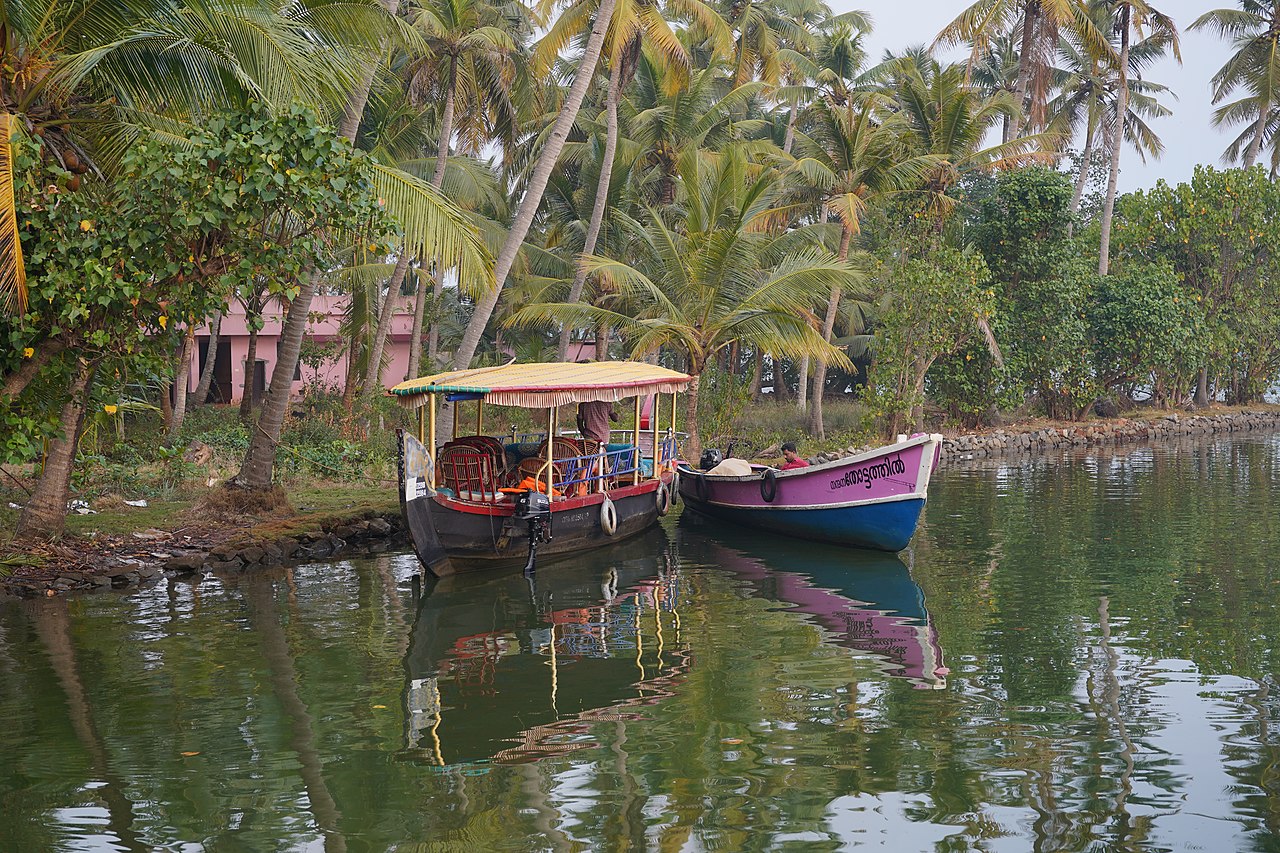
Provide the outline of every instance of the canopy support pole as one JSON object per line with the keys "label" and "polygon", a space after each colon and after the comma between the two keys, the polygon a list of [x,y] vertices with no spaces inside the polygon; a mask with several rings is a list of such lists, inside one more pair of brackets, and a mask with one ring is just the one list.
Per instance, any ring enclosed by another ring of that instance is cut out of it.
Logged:
{"label": "canopy support pole", "polygon": [[653,472],[655,477],[661,478],[660,456],[659,423],[661,397],[661,393],[655,393],[654,398],[653,409],[651,413],[651,418],[653,457]]}
{"label": "canopy support pole", "polygon": [[634,416],[632,441],[633,449],[633,464],[635,469],[632,480],[633,484],[640,482],[641,476],[641,463],[642,457],[640,445],[640,440],[641,397],[638,393],[634,400]]}
{"label": "canopy support pole", "polygon": [[433,490],[436,486],[435,463],[436,451],[436,432],[437,428],[436,417],[436,394],[428,394],[426,403],[428,427],[426,447],[432,460],[432,464],[429,469],[429,485]]}
{"label": "canopy support pole", "polygon": [[[671,395],[672,404],[671,415],[671,419],[670,436],[674,443],[676,439],[676,432],[677,426],[676,422],[677,414],[677,393],[673,391]],[[678,454],[673,454],[672,461],[673,465]]]}
{"label": "canopy support pole", "polygon": [[553,406],[548,409],[547,457],[546,462],[546,473],[547,494],[549,501],[552,497],[554,462],[554,438],[556,427],[556,408]]}
{"label": "canopy support pole", "polygon": [[483,398],[477,398],[477,430],[476,435],[480,436],[484,434],[483,428],[484,416],[484,402]]}

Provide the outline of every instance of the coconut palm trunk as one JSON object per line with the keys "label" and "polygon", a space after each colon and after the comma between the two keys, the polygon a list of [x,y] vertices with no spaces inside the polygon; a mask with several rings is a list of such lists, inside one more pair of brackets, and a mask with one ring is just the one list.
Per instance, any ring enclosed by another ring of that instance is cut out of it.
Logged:
{"label": "coconut palm trunk", "polygon": [[169,441],[175,440],[182,427],[188,406],[190,369],[196,346],[194,325],[189,325],[184,335],[182,346],[175,371],[173,416],[169,425],[167,437]]}
{"label": "coconut palm trunk", "polygon": [[[611,69],[606,99],[606,129],[605,144],[591,217],[585,237],[582,255],[594,254],[607,205],[618,135],[618,105],[621,87],[621,60],[616,58]],[[580,262],[577,267],[567,300],[571,304],[580,301],[587,277],[585,267]],[[567,323],[561,328],[557,353],[558,360],[564,361],[567,357],[572,329]]]}
{"label": "coconut palm trunk", "polygon": [[474,356],[482,335],[495,308],[506,280],[541,202],[547,184],[592,80],[616,0],[602,0],[572,85],[547,141],[540,154],[510,230],[495,262],[495,286],[479,300],[454,357],[454,366],[459,369],[467,367]]}
{"label": "coconut palm trunk", "polygon": [[[440,189],[443,185],[451,143],[454,123],[457,57],[450,61],[449,79],[441,121],[436,162],[431,183],[435,189]],[[427,297],[427,288],[419,275],[414,308],[414,319],[410,350],[409,364],[406,379],[419,376],[422,344],[421,337]],[[439,297],[442,283],[438,269],[433,277],[432,300],[435,305]],[[436,345],[428,344],[429,362],[433,365],[437,355]],[[438,332],[433,321],[430,334],[438,341]]]}
{"label": "coconut palm trunk", "polygon": [[809,356],[803,356],[800,361],[798,367],[798,380],[796,400],[797,409],[803,413],[807,411],[808,405],[808,387],[810,372],[810,361]]}
{"label": "coconut palm trunk", "polygon": [[[1034,41],[1041,11],[1039,0],[1029,0],[1024,9],[1019,57],[1019,67],[1015,92],[1016,103],[1021,108],[1026,109],[1031,77],[1035,72],[1033,65]],[[1029,125],[1032,111],[1028,109],[1021,124],[1024,128]],[[1010,131],[1003,141],[1008,142],[1013,137]]]}
{"label": "coconut palm trunk", "polygon": [[426,294],[427,288],[427,283],[422,273],[421,264],[419,264],[416,277],[417,281],[417,289],[415,293],[414,313],[410,343],[409,356],[405,379],[411,379],[419,376],[423,341],[423,326],[426,305],[429,298]]}
{"label": "coconut palm trunk", "polygon": [[[813,395],[809,411],[809,431],[812,436],[820,440],[825,438],[823,411],[823,396],[827,367],[826,362],[818,361],[814,373]],[[830,294],[823,324],[823,336],[827,343],[831,341],[838,312],[841,295],[841,290],[835,287]],[[838,255],[840,261],[847,262],[853,231],[846,223],[842,228],[841,239]]]}
{"label": "coconut palm trunk", "polygon": [[1254,134],[1244,158],[1243,164],[1246,169],[1251,168],[1256,162],[1259,156],[1264,138],[1268,115],[1268,104],[1264,102],[1259,102],[1259,116],[1254,128]]}
{"label": "coconut palm trunk", "polygon": [[379,318],[371,348],[369,361],[362,390],[366,398],[373,396],[376,388],[381,384],[382,362],[398,296],[407,273],[410,260],[408,253],[403,249],[389,282],[388,289],[379,313]]}
{"label": "coconut palm trunk", "polygon": [[[1090,164],[1095,146],[1096,126],[1093,122],[1087,120],[1085,142],[1081,157],[1081,164],[1076,180],[1070,210],[1073,215],[1078,213],[1085,189],[1087,185]],[[1074,227],[1073,222],[1069,229]]]}
{"label": "coconut palm trunk", "polygon": [[19,516],[14,536],[21,540],[52,539],[61,536],[65,525],[71,475],[86,411],[88,394],[97,366],[96,362],[79,362],[75,369],[65,402],[60,413],[61,436],[51,441],[42,472],[34,491]]}
{"label": "coconut palm trunk", "polygon": [[210,322],[210,332],[207,350],[206,359],[194,397],[193,403],[198,406],[204,404],[211,390],[213,381],[217,350],[220,338],[220,325],[224,314],[220,312],[213,316]]}
{"label": "coconut palm trunk", "polygon": [[254,386],[256,378],[257,347],[259,332],[256,321],[261,312],[252,308],[246,314],[246,319],[248,323],[248,341],[243,373],[242,394],[239,411],[241,420],[248,424],[252,422],[254,403]]}
{"label": "coconut palm trunk", "polygon": [[281,333],[270,384],[258,421],[252,427],[249,445],[240,471],[233,479],[233,483],[240,488],[258,491],[270,490],[272,484],[276,451],[290,399],[292,382],[297,366],[309,312],[316,286],[313,272],[303,274],[298,294],[291,303]]}
{"label": "coconut palm trunk", "polygon": [[698,419],[698,407],[700,376],[702,368],[700,366],[696,371],[691,369],[690,374],[691,378],[686,391],[686,405],[685,428],[687,436],[685,443],[686,460],[696,464],[701,455],[702,447]]}
{"label": "coconut palm trunk", "polygon": [[438,269],[432,277],[432,302],[433,310],[427,338],[427,354],[428,362],[432,368],[438,363],[439,355],[439,336],[440,309],[443,292],[443,279]]}
{"label": "coconut palm trunk", "polygon": [[761,395],[761,390],[763,371],[763,351],[756,347],[753,358],[753,373],[750,388],[750,398],[751,402],[759,402]]}
{"label": "coconut palm trunk", "polygon": [[1120,21],[1121,47],[1118,68],[1119,79],[1113,135],[1108,183],[1101,223],[1099,275],[1107,275],[1109,271],[1109,251],[1115,200],[1117,191],[1120,158],[1124,140],[1125,121],[1128,108],[1128,87],[1127,72],[1129,59],[1131,6],[1124,4],[1120,10]]}

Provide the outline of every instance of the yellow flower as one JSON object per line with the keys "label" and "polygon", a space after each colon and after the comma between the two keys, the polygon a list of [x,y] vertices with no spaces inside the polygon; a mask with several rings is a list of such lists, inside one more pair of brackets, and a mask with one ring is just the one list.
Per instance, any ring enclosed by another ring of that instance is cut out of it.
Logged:
{"label": "yellow flower", "polygon": [[164,315],[159,315],[158,320],[159,324],[162,329],[167,329],[167,322],[168,318]]}
{"label": "yellow flower", "polygon": [[23,348],[23,358],[29,358],[33,357],[34,353],[34,348],[30,347]]}
{"label": "yellow flower", "polygon": [[105,412],[109,415],[114,415],[117,413],[118,409],[117,405],[111,404],[107,404],[103,407]]}
{"label": "yellow flower", "polygon": [[94,229],[94,223],[90,220],[85,219],[80,222],[80,226],[81,230],[86,232],[90,231]]}

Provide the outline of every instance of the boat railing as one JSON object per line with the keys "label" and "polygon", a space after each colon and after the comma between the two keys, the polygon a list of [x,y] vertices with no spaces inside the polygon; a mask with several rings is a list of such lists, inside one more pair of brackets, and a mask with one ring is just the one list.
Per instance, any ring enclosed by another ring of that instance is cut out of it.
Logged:
{"label": "boat railing", "polygon": [[555,465],[564,465],[565,479],[555,484],[563,493],[571,490],[584,491],[578,486],[587,486],[587,492],[604,491],[608,484],[624,476],[634,474],[640,469],[636,465],[635,447],[628,446],[614,450],[601,450],[596,453],[554,460]]}

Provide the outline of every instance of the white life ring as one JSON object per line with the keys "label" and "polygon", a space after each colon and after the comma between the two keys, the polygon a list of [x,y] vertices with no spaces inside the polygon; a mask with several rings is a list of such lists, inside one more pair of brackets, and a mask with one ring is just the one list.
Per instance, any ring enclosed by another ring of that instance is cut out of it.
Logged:
{"label": "white life ring", "polygon": [[600,516],[600,522],[603,532],[610,537],[616,535],[618,520],[616,508],[611,499],[606,495],[601,505]]}
{"label": "white life ring", "polygon": [[658,488],[655,494],[657,513],[659,517],[665,517],[671,508],[671,496],[668,490],[666,483],[660,481]]}

